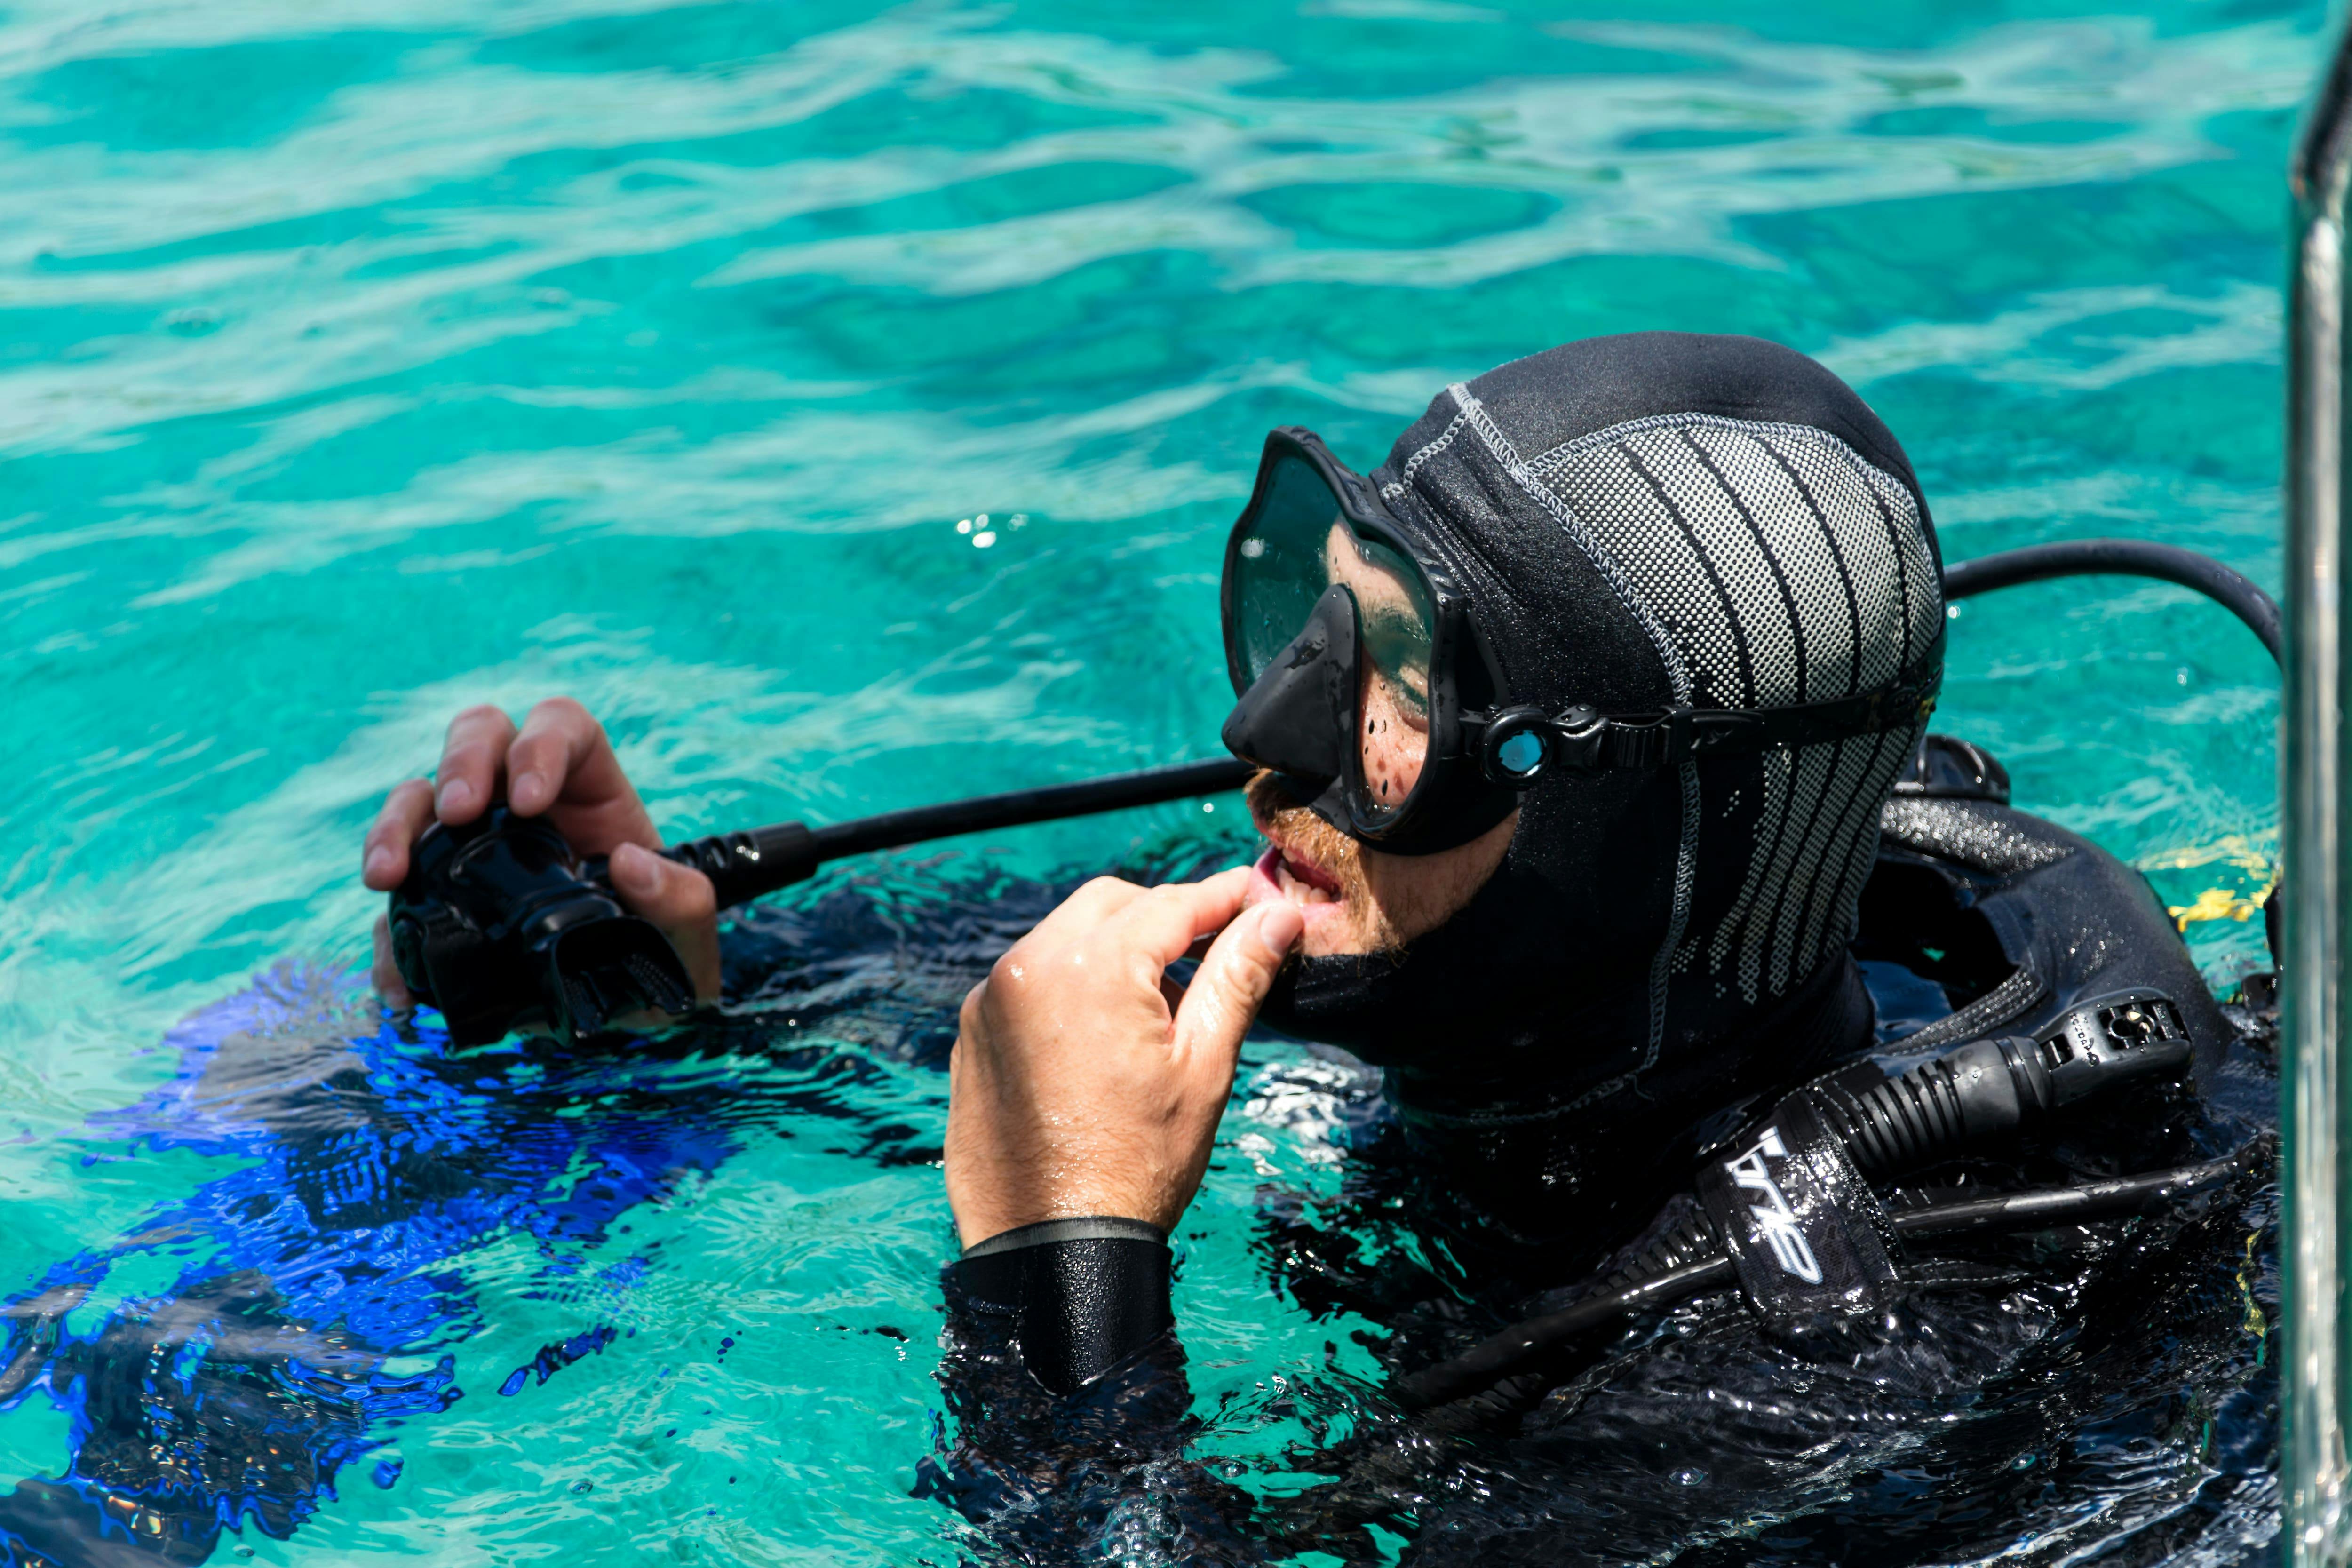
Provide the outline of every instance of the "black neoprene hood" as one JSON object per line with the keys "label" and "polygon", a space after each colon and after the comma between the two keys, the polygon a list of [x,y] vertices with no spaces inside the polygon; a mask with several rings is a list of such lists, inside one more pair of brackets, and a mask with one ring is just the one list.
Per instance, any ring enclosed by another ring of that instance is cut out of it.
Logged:
{"label": "black neoprene hood", "polygon": [[[1941,659],[1940,568],[1927,502],[1893,433],[1850,387],[1808,356],[1756,338],[1649,331],[1573,342],[1510,363],[1441,393],[1370,477],[1384,505],[1444,547],[1511,701],[1562,707],[1764,709],[1860,696],[1908,676],[1932,688]],[[1464,910],[1401,953],[1296,963],[1268,1008],[1276,1026],[1341,1045],[1391,1068],[1391,1093],[1411,1120],[1477,1128],[1655,1102],[1681,1084],[1710,1096],[1726,1081],[1731,1036],[1817,992],[1821,1007],[1851,1014],[1855,994],[1844,947],[1876,843],[1878,806],[1925,724],[1916,711],[1890,729],[1822,743],[1598,774],[1548,773],[1526,793],[1503,865]]]}

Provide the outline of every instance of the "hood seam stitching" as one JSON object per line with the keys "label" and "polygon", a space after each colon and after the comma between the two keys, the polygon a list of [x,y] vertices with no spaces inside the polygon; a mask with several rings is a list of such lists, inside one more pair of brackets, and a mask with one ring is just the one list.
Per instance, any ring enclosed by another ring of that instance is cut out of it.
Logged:
{"label": "hood seam stitching", "polygon": [[[1599,545],[1564,501],[1528,466],[1478,398],[1462,383],[1446,388],[1465,419],[1513,480],[1559,524],[1649,636],[1663,663],[1678,704],[1688,704],[1691,693],[1690,671],[1654,613],[1633,588],[1614,557]],[[1667,932],[1651,963],[1648,1037],[1643,1058],[1633,1068],[1587,1091],[1566,1109],[1572,1110],[1629,1087],[1660,1058],[1664,1026],[1672,956],[1687,923],[1696,881],[1696,859],[1700,812],[1699,787],[1696,763],[1685,758],[1677,770],[1682,806],[1673,899]]]}
{"label": "hood seam stitching", "polygon": [[1383,500],[1392,500],[1402,494],[1424,462],[1449,447],[1470,416],[1467,407],[1461,409],[1441,433],[1412,454],[1401,470],[1397,479],[1381,487],[1380,493]]}

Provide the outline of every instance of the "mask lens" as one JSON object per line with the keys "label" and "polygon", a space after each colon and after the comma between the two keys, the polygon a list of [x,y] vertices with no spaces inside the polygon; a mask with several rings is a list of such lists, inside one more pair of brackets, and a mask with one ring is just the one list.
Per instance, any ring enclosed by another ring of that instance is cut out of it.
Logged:
{"label": "mask lens", "polygon": [[1247,682],[1255,682],[1298,633],[1322,594],[1335,583],[1348,588],[1357,605],[1360,658],[1359,705],[1366,809],[1378,813],[1401,806],[1419,779],[1427,754],[1433,605],[1422,572],[1393,548],[1356,531],[1319,472],[1305,459],[1287,456],[1280,460],[1233,559],[1235,635]]}

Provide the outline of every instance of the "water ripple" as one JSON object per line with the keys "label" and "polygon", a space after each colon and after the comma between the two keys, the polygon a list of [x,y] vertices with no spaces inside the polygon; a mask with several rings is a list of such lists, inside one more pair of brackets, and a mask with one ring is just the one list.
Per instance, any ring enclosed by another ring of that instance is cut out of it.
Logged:
{"label": "water ripple", "polygon": [[[338,0],[331,5],[29,0],[0,16],[0,1195],[25,1246],[13,1300],[57,1260],[102,1258],[116,1338],[194,1332],[143,1227],[251,1179],[193,1143],[125,1162],[91,1129],[179,1082],[172,1030],[289,955],[356,959],[373,905],[354,879],[356,835],[383,787],[428,765],[449,711],[568,690],[592,703],[670,831],[858,813],[1209,752],[1229,698],[1216,643],[1216,552],[1270,425],[1307,423],[1367,468],[1440,386],[1569,336],[1658,326],[1762,333],[1819,354],[1863,388],[1914,456],[1952,558],[2046,539],[2139,532],[2209,551],[2275,584],[2284,149],[2318,57],[2319,5],[2270,1],[1995,20],[1925,3],[1685,10],[1393,0],[1114,10],[1062,0],[747,5],[627,0]],[[1169,806],[857,867],[738,938],[741,984],[832,1042],[787,1069],[799,1110],[747,1094],[739,1151],[635,1219],[659,1246],[626,1280],[561,1268],[511,1234],[436,1237],[482,1315],[446,1375],[484,1394],[606,1324],[623,1334],[484,1411],[466,1402],[405,1430],[382,1488],[345,1485],[287,1550],[327,1560],[542,1554],[617,1536],[650,1551],[894,1562],[945,1527],[905,1489],[935,1402],[924,1344],[943,1218],[929,1158],[940,1032],[961,989],[1066,868],[1181,865],[1236,848],[1232,818]],[[2100,581],[2032,587],[1963,606],[1940,720],[2003,756],[2024,805],[2099,837],[2183,907],[2242,910],[2275,849],[2273,674],[2238,626],[2169,587]],[[1276,1048],[1255,1058],[1186,1258],[1187,1321],[1213,1437],[1252,1466],[1326,1417],[1346,1427],[1381,1369],[1338,1320],[1268,1297],[1258,1237],[1340,1198],[1382,1125],[1360,1083]],[[2167,1387],[2117,1380],[2127,1441],[2074,1426],[2084,1458],[2041,1503],[1990,1502],[1978,1557],[2140,1551],[2233,1562],[2275,1530],[2259,1349],[2235,1339],[2240,1238],[2182,1272],[2220,1316],[2180,1310],[2218,1435],[2191,1443]],[[1891,1458],[1875,1475],[1838,1473],[1835,1530],[1915,1515],[1930,1486]],[[17,1474],[58,1475],[65,1434],[26,1403],[0,1428]],[[2259,923],[2211,919],[2190,938],[2220,984],[2263,960]],[[1950,1472],[2002,1499],[2014,1453],[1969,1455]],[[383,1375],[437,1379],[440,1349]]]}

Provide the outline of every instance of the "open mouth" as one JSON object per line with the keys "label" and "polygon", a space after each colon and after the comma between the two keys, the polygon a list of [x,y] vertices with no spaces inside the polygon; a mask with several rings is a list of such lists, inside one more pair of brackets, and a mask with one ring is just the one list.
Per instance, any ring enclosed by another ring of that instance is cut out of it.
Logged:
{"label": "open mouth", "polygon": [[1338,879],[1328,872],[1303,858],[1295,858],[1277,843],[1270,843],[1255,868],[1285,900],[1302,906],[1330,905],[1343,901],[1343,893]]}
{"label": "open mouth", "polygon": [[1282,900],[1300,909],[1307,923],[1308,952],[1328,951],[1332,935],[1349,921],[1350,867],[1341,857],[1349,847],[1342,841],[1327,849],[1320,839],[1339,837],[1302,810],[1292,808],[1285,797],[1253,785],[1249,797],[1250,816],[1267,845],[1253,867],[1246,902],[1255,904]]}

